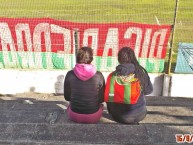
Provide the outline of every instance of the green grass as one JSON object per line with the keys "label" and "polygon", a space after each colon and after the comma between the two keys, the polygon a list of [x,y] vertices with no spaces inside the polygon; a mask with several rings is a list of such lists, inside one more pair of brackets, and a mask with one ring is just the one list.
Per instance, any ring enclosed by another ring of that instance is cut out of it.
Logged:
{"label": "green grass", "polygon": [[[119,22],[132,21],[136,22],[155,23],[155,16],[161,19],[165,18],[169,20],[173,18],[173,13],[167,13],[167,11],[172,11],[174,8],[174,2],[171,2],[171,0],[156,0],[156,3],[152,0],[137,0],[133,1],[125,0],[54,0],[35,0],[31,1],[27,0],[26,1],[22,0],[1,0],[0,11],[0,17],[25,17],[29,18],[34,17],[49,17],[57,19],[67,20],[79,22]],[[170,23],[173,21],[165,22],[163,23]]]}
{"label": "green grass", "polygon": [[[153,24],[157,24],[156,18],[158,19],[160,24],[168,24],[172,25],[174,20],[174,16],[175,4],[176,0],[123,0],[32,0],[0,0],[0,17],[19,18],[43,18],[47,17],[52,18],[59,20],[63,20],[77,22],[99,23],[118,22],[133,22]],[[193,42],[193,0],[179,0],[179,7],[177,15],[177,21],[175,29],[175,33],[173,47],[174,56],[172,60],[175,65],[178,42],[185,42],[189,43]],[[167,57],[166,60],[167,63]]]}

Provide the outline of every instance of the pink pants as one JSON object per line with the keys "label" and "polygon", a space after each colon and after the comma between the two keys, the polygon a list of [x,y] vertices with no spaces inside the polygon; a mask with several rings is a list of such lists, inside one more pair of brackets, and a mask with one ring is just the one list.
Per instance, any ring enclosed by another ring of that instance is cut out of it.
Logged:
{"label": "pink pants", "polygon": [[102,103],[98,111],[94,113],[90,114],[82,114],[76,113],[71,110],[70,105],[68,106],[67,110],[67,114],[70,120],[75,121],[73,122],[84,123],[97,123],[100,119],[102,115],[103,111],[103,105]]}

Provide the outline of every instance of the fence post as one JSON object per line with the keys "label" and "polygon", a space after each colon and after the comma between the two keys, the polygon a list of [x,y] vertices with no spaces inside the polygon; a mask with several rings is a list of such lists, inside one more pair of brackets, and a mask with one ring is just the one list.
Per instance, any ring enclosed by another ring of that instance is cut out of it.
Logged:
{"label": "fence post", "polygon": [[78,41],[79,37],[77,36],[79,36],[77,28],[75,31],[74,29],[74,46],[75,44],[74,49],[75,49],[74,52],[75,53],[74,58],[74,66],[76,64],[76,60],[77,52],[79,48],[79,39]]}
{"label": "fence post", "polygon": [[172,34],[170,44],[170,48],[168,62],[167,72],[164,77],[163,91],[162,94],[164,96],[171,96],[172,79],[171,73],[172,57],[173,47],[175,30],[177,17],[178,8],[179,4],[179,0],[176,0],[174,14],[173,26],[172,30]]}
{"label": "fence post", "polygon": [[168,57],[169,61],[168,59],[168,67],[167,74],[170,74],[171,73],[171,69],[172,57],[173,47],[175,30],[177,17],[178,6],[179,4],[179,0],[176,0],[175,8],[174,15],[173,26],[172,31],[172,35],[170,43],[170,44],[169,59]]}
{"label": "fence post", "polygon": [[75,54],[77,54],[78,46],[78,30],[75,30],[75,35],[74,33],[75,41]]}

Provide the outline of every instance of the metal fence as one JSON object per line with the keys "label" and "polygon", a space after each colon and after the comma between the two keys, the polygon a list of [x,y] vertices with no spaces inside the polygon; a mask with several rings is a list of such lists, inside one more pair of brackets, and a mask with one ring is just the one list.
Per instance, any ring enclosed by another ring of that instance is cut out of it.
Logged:
{"label": "metal fence", "polygon": [[173,25],[173,29],[170,40],[168,45],[167,56],[165,60],[165,68],[164,72],[169,74],[174,72],[176,62],[176,58],[178,51],[178,46],[179,42],[185,42],[189,43],[193,42],[193,1],[191,0],[152,0],[137,0],[133,1],[125,0],[94,0],[90,1],[86,0],[40,0],[32,0],[34,1],[26,0],[27,1],[19,0],[0,0],[1,3],[0,8],[0,17],[15,18],[53,18],[58,20],[62,20],[76,22],[97,23],[132,22],[141,23],[156,24],[161,25],[166,24]]}

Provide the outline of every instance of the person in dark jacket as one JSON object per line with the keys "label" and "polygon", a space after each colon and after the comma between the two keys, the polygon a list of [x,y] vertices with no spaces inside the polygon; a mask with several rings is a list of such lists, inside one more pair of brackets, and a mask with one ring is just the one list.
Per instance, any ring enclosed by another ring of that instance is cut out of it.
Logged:
{"label": "person in dark jacket", "polygon": [[103,110],[103,106],[102,102],[104,101],[104,97],[105,81],[104,77],[102,73],[96,70],[95,66],[91,64],[91,63],[93,59],[93,53],[91,48],[89,47],[81,47],[83,48],[79,49],[76,58],[76,64],[74,68],[68,72],[67,73],[64,82],[64,97],[68,102],[69,100],[70,104],[67,109],[67,114],[70,120],[81,123],[97,123],[100,119],[102,115]]}
{"label": "person in dark jacket", "polygon": [[127,124],[137,124],[146,117],[147,111],[146,106],[146,102],[144,96],[149,94],[152,93],[153,89],[153,87],[148,74],[146,70],[139,64],[137,60],[134,52],[131,48],[127,47],[123,47],[118,53],[118,60],[119,64],[116,68],[116,69],[113,73],[119,74],[121,76],[126,77],[130,75],[130,74],[134,74],[136,78],[138,78],[140,82],[142,90],[139,98],[136,104],[127,104],[111,102],[107,102],[107,107],[108,111],[112,116],[113,119],[117,122]]}

